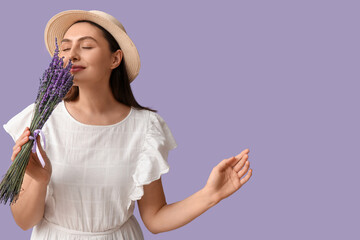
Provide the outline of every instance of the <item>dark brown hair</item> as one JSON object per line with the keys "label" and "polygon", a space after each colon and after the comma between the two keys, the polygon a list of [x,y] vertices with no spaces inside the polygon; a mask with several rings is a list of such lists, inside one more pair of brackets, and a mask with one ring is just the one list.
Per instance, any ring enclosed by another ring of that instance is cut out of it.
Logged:
{"label": "dark brown hair", "polygon": [[[141,106],[136,100],[132,92],[128,75],[125,66],[125,60],[123,57],[120,64],[117,68],[113,69],[110,78],[109,84],[115,99],[119,102],[124,104],[128,106],[132,106],[138,109],[144,109],[152,111],[157,113],[157,110],[149,109],[151,108]],[[113,53],[119,49],[121,49],[119,45],[112,35],[105,29],[101,26],[91,21],[85,20],[81,20],[74,23],[87,22],[98,28],[102,31],[103,35],[109,44],[110,51]],[[78,86],[73,86],[62,100],[69,102],[75,100],[79,94],[79,90]]]}

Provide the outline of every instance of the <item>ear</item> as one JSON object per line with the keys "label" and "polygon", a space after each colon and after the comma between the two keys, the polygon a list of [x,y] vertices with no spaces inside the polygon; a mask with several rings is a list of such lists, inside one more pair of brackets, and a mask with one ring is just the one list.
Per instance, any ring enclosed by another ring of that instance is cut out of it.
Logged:
{"label": "ear", "polygon": [[121,62],[123,57],[123,53],[122,50],[118,49],[116,52],[112,53],[112,63],[110,67],[110,69],[114,69],[119,66]]}

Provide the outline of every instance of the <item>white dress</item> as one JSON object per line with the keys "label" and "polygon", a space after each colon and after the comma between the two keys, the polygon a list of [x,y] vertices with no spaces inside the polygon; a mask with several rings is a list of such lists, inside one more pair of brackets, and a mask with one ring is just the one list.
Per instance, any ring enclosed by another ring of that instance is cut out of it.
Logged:
{"label": "white dress", "polygon": [[[83,124],[71,116],[62,101],[58,105],[42,129],[46,140],[46,145],[44,149],[52,164],[52,175],[47,190],[44,215],[42,219],[32,230],[31,240],[70,240],[81,239],[100,240],[143,239],[142,231],[133,213],[136,201],[142,197],[144,185],[160,178],[161,174],[168,172],[169,168],[167,160],[169,150],[174,149],[177,145],[169,128],[161,116],[157,113],[147,110],[139,110],[132,107],[130,112],[126,118],[116,124],[103,126]],[[9,120],[3,127],[12,137],[16,141],[23,132],[26,126],[30,126],[32,114],[35,104],[33,103]]]}

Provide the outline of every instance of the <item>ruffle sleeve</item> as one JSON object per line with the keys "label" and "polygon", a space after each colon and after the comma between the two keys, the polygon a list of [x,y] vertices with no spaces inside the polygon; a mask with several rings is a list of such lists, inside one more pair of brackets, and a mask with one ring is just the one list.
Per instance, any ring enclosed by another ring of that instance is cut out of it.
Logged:
{"label": "ruffle sleeve", "polygon": [[34,111],[35,103],[33,103],[29,105],[24,109],[13,117],[5,124],[3,124],[3,127],[8,134],[13,138],[14,142],[19,138],[24,131],[26,127],[30,127],[31,122]]}
{"label": "ruffle sleeve", "polygon": [[154,181],[159,179],[161,175],[169,171],[169,166],[167,161],[168,153],[171,150],[177,147],[177,144],[169,128],[163,118],[158,114],[149,110],[149,122],[147,132],[143,143],[143,147],[136,164],[134,173],[132,177],[133,179],[134,185],[130,194],[130,199],[134,201],[141,199],[144,193],[143,189],[143,185],[146,185]]}

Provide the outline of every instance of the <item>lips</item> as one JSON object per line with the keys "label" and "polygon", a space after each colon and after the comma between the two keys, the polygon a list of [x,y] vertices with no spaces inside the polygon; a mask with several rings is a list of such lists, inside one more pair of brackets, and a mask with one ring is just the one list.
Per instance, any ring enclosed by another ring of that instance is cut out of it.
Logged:
{"label": "lips", "polygon": [[86,68],[85,67],[78,65],[73,65],[71,69],[71,72],[77,72],[82,70]]}
{"label": "lips", "polygon": [[86,68],[80,65],[73,65],[72,68],[73,69],[81,68],[83,69]]}

